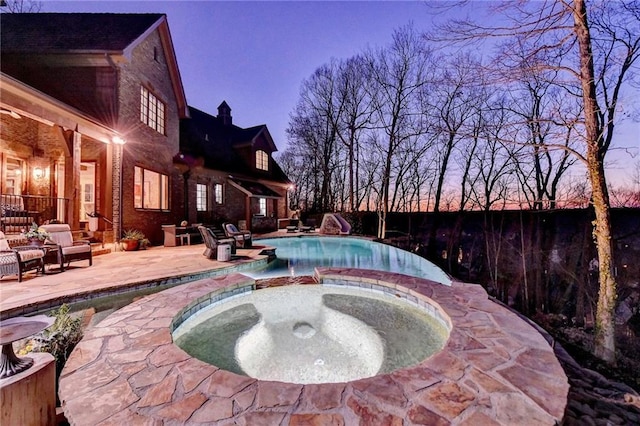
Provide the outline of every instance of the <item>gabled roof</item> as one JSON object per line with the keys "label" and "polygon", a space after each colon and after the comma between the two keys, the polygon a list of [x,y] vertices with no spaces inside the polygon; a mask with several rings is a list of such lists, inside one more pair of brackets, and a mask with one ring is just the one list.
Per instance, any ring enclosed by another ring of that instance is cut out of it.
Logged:
{"label": "gabled roof", "polygon": [[240,153],[239,148],[252,145],[259,136],[263,135],[275,152],[276,148],[266,126],[262,125],[246,128],[242,128],[235,125],[224,125],[222,119],[206,113],[193,107],[189,107],[190,118],[181,120],[181,129],[180,144],[182,153],[195,159],[203,159],[205,168],[226,172],[241,177],[259,179],[288,184],[289,180],[275,161],[270,162],[270,172],[257,171],[254,164],[247,164]]}
{"label": "gabled roof", "polygon": [[99,51],[123,51],[163,17],[163,14],[123,14],[101,13],[18,13],[8,14],[2,13],[0,19],[2,50],[6,52],[55,53],[74,51],[94,52]]}
{"label": "gabled roof", "polygon": [[121,60],[130,60],[132,51],[153,31],[158,30],[167,62],[173,89],[177,100],[180,117],[187,117],[187,102],[167,21],[166,14],[122,14],[100,13],[1,13],[0,18],[0,43],[2,55],[10,55],[26,57],[52,57],[63,58],[86,57],[85,64],[96,65],[102,62],[106,65]]}

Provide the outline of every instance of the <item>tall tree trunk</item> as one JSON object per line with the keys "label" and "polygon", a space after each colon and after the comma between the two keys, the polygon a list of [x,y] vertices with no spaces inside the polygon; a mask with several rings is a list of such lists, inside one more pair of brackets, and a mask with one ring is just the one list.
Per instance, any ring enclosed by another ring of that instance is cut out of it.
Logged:
{"label": "tall tree trunk", "polygon": [[580,57],[580,77],[583,94],[587,150],[587,166],[592,192],[592,201],[596,217],[593,232],[597,248],[599,268],[599,292],[596,316],[596,329],[594,354],[598,357],[609,362],[615,361],[615,326],[616,284],[614,275],[609,202],[603,163],[604,153],[600,153],[601,127],[604,123],[598,123],[598,108],[596,96],[595,77],[590,35],[585,4],[584,0],[576,0],[573,12],[575,32],[578,40]]}

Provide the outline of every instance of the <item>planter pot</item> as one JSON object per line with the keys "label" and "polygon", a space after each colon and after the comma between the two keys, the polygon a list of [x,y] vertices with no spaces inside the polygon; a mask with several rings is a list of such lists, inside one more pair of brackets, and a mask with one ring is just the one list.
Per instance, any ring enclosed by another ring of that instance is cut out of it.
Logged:
{"label": "planter pot", "polygon": [[99,217],[88,217],[88,224],[89,230],[90,232],[94,232],[98,230],[99,222]]}
{"label": "planter pot", "polygon": [[139,240],[135,239],[123,239],[122,241],[121,239],[122,248],[126,251],[133,251],[138,250],[139,244]]}
{"label": "planter pot", "polygon": [[41,240],[36,238],[31,238],[33,239],[29,239],[29,245],[33,246],[40,247],[44,245],[44,241]]}

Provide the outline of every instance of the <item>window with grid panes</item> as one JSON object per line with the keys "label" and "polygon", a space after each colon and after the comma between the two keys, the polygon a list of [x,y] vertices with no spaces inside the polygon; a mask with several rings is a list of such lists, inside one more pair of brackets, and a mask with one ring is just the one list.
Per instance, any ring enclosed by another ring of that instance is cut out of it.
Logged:
{"label": "window with grid panes", "polygon": [[268,155],[265,151],[259,150],[257,151],[256,152],[256,168],[260,170],[263,170],[268,171],[268,165],[269,157]]}
{"label": "window with grid panes", "polygon": [[196,191],[196,207],[197,211],[206,211],[207,209],[207,186],[204,184],[197,184]]}
{"label": "window with grid panes", "polygon": [[141,121],[158,132],[164,135],[165,133],[165,104],[156,97],[156,96],[143,86],[141,86],[141,100],[140,117]]}

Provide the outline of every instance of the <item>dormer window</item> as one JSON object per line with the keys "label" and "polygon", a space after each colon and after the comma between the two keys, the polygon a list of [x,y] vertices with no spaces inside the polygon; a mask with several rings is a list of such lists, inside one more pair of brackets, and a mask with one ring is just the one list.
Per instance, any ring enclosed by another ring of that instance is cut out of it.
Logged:
{"label": "dormer window", "polygon": [[261,150],[257,150],[256,153],[256,168],[260,170],[268,171],[269,169],[269,156],[266,152]]}

